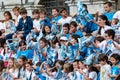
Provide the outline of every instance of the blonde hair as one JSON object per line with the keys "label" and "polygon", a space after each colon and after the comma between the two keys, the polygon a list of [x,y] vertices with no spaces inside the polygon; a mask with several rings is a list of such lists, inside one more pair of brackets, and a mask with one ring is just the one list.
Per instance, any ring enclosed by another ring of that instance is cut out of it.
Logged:
{"label": "blonde hair", "polygon": [[63,69],[68,73],[73,71],[73,65],[69,63],[65,63],[67,64],[64,64]]}

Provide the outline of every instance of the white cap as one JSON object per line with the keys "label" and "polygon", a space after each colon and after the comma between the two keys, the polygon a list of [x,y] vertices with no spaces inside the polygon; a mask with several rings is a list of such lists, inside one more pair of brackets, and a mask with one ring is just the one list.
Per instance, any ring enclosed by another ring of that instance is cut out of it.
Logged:
{"label": "white cap", "polygon": [[67,40],[69,39],[67,37],[63,36],[59,39],[62,40],[68,41]]}

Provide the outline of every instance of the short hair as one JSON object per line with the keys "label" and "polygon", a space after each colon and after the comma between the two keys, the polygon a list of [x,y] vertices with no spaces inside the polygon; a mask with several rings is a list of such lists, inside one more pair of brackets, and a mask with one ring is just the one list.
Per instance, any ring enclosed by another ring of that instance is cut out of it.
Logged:
{"label": "short hair", "polygon": [[63,26],[63,27],[67,27],[69,30],[69,25],[70,27],[69,23],[65,23]]}
{"label": "short hair", "polygon": [[108,56],[104,54],[100,54],[98,57],[98,61],[104,61],[108,62]]}
{"label": "short hair", "polygon": [[109,35],[107,36],[112,36],[112,39],[114,39],[115,35],[115,31],[113,29],[109,29],[104,32],[107,34]]}
{"label": "short hair", "polygon": [[39,14],[39,10],[38,9],[34,9],[32,12],[32,14],[36,14],[34,13]]}
{"label": "short hair", "polygon": [[67,9],[65,8],[61,8],[60,13],[64,12],[62,11],[67,11]]}
{"label": "short hair", "polygon": [[19,46],[26,45],[26,42],[23,40],[19,42]]}
{"label": "short hair", "polygon": [[54,7],[54,8],[51,9],[54,10],[55,9],[58,13],[59,11],[59,9],[58,9]]}
{"label": "short hair", "polygon": [[19,13],[20,8],[16,6],[11,10],[14,11],[18,11]]}
{"label": "short hair", "polygon": [[21,9],[20,7],[19,13],[22,14],[27,14],[27,12],[26,8],[22,7]]}
{"label": "short hair", "polygon": [[105,2],[104,5],[108,4],[109,8],[110,6],[111,8],[112,4],[111,2]]}
{"label": "short hair", "polygon": [[95,42],[96,40],[100,42],[101,42],[105,39],[103,38],[105,37],[99,36],[95,38]]}
{"label": "short hair", "polygon": [[120,59],[120,55],[118,54],[112,54],[111,57],[112,57],[119,61]]}
{"label": "short hair", "polygon": [[39,10],[41,11],[39,13],[45,14],[46,16],[46,10],[44,8]]}
{"label": "short hair", "polygon": [[9,11],[5,11],[4,14],[5,16],[5,14],[9,15],[10,19],[12,19],[12,16],[10,12]]}
{"label": "short hair", "polygon": [[72,25],[76,28],[77,27],[77,23],[74,21],[70,22],[70,25]]}

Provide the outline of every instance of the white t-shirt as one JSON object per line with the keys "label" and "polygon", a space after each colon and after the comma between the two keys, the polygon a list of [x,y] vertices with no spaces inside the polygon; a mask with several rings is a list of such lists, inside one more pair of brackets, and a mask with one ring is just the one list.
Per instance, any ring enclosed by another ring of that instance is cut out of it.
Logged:
{"label": "white t-shirt", "polygon": [[0,22],[0,30],[5,29],[3,24],[4,23]]}
{"label": "white t-shirt", "polygon": [[17,26],[21,17],[21,15],[17,16],[19,17],[16,17],[15,22],[15,26]]}
{"label": "white t-shirt", "polygon": [[72,21],[72,17],[68,17],[65,19],[62,18],[57,22],[63,25],[66,23],[70,23]]}
{"label": "white t-shirt", "polygon": [[116,18],[120,20],[120,11],[118,11],[114,14],[113,18]]}
{"label": "white t-shirt", "polygon": [[109,29],[113,29],[109,26],[103,26],[105,27],[101,29],[101,36],[104,36],[105,31]]}
{"label": "white t-shirt", "polygon": [[100,80],[111,80],[111,77],[110,79],[109,75],[111,72],[111,66],[107,64],[103,65],[102,65],[100,69]]}
{"label": "white t-shirt", "polygon": [[31,72],[27,70],[25,72],[25,80],[28,79],[30,79],[30,75],[31,76],[31,80],[36,77],[36,75],[34,71]]}
{"label": "white t-shirt", "polygon": [[15,70],[11,69],[9,70],[10,74],[15,75],[13,76],[17,78],[18,76],[18,70]]}
{"label": "white t-shirt", "polygon": [[97,73],[94,71],[89,73],[89,78],[93,80],[97,80]]}
{"label": "white t-shirt", "polygon": [[40,20],[36,20],[36,18],[33,22],[33,28],[37,29],[39,32],[40,28]]}
{"label": "white t-shirt", "polygon": [[[107,42],[107,40],[106,40],[102,41],[102,42],[98,44],[99,48],[103,51],[105,50]],[[116,49],[113,44],[112,42],[110,49],[112,52],[112,53],[116,53],[120,54],[120,50]],[[120,45],[115,42],[114,43],[117,45]],[[112,55],[111,53],[110,55]]]}

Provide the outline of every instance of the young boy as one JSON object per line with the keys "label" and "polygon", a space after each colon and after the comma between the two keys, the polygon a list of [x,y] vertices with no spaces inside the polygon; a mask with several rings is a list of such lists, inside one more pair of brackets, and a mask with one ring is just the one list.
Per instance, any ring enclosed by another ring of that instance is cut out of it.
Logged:
{"label": "young boy", "polygon": [[100,80],[111,80],[109,76],[109,75],[111,72],[111,67],[108,63],[107,65],[108,59],[108,57],[104,54],[100,54],[98,58],[98,60],[101,66],[100,67]]}
{"label": "young boy", "polygon": [[57,8],[53,8],[52,10],[52,14],[53,18],[52,16],[52,22],[55,22],[53,21],[58,22],[61,18],[61,16],[59,14],[59,10]]}
{"label": "young boy", "polygon": [[16,16],[15,21],[15,26],[17,26],[21,17],[21,16],[19,12],[20,8],[16,6],[16,8],[15,6],[12,10],[15,16]]}
{"label": "young boy", "polygon": [[20,39],[23,38],[25,39],[29,32],[31,32],[31,30],[33,27],[33,22],[30,16],[27,16],[27,10],[25,8],[21,8],[20,11],[20,16],[21,14],[22,18],[20,18],[17,28],[17,33],[12,37],[16,37]]}
{"label": "young boy", "polygon": [[66,8],[62,8],[60,12],[60,13],[62,17],[58,22],[60,25],[64,25],[66,23],[70,23],[72,19],[72,17],[69,17],[67,14],[67,9]]}
{"label": "young boy", "polygon": [[104,5],[105,14],[104,12],[103,15],[107,16],[107,17],[110,22],[113,18],[114,12],[110,11],[112,10],[112,3],[110,2],[105,2]]}
{"label": "young boy", "polygon": [[[101,49],[103,53],[109,55],[109,56],[113,54],[111,53],[116,53],[120,54],[120,50],[119,50],[113,45],[115,44],[118,45],[114,40],[115,35],[115,31],[111,29],[110,29],[106,31],[105,32],[105,37],[104,35],[105,40],[98,44],[99,48]],[[113,44],[113,43],[114,43],[114,44]]]}
{"label": "young boy", "polygon": [[40,29],[40,21],[39,10],[38,9],[34,9],[32,12],[33,18],[34,16],[33,25],[34,31],[35,33],[39,33]]}

